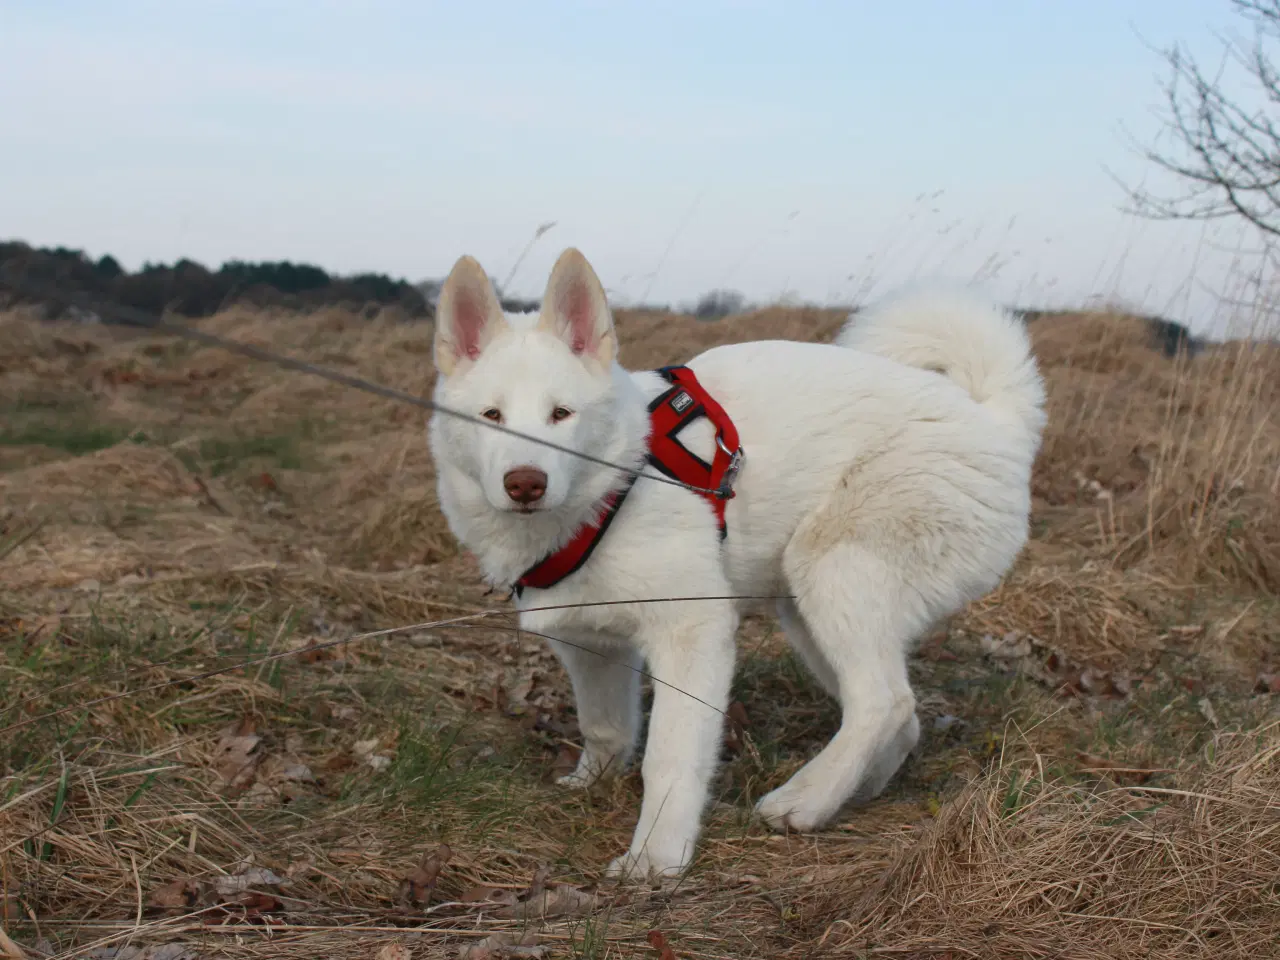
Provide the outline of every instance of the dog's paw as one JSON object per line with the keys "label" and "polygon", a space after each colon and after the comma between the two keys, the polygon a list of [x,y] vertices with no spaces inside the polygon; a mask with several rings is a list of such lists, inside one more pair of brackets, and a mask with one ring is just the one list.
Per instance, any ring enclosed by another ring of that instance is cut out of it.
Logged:
{"label": "dog's paw", "polygon": [[583,772],[579,770],[556,778],[556,784],[572,789],[587,789],[599,781],[598,775],[593,775],[589,772]]}
{"label": "dog's paw", "polygon": [[678,857],[667,858],[652,855],[647,850],[637,855],[630,852],[612,861],[606,869],[606,876],[621,883],[633,883],[659,885],[663,882],[678,879],[687,867],[688,863],[681,863]]}
{"label": "dog's paw", "polygon": [[556,784],[573,789],[587,789],[598,784],[614,778],[620,773],[624,763],[620,756],[608,757],[602,760],[591,754],[584,752],[581,757],[575,770],[556,779]]}
{"label": "dog's paw", "polygon": [[756,813],[773,829],[780,832],[809,832],[822,827],[827,819],[826,812],[820,809],[815,809],[813,803],[807,803],[805,792],[797,789],[788,783],[766,795],[755,806]]}

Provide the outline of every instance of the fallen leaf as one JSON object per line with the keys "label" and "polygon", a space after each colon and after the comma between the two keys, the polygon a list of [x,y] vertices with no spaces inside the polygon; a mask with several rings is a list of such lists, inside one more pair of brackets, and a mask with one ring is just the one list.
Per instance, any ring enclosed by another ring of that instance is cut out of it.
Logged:
{"label": "fallen leaf", "polygon": [[536,936],[533,931],[528,931],[519,943],[513,943],[509,935],[502,933],[493,934],[473,943],[462,945],[458,951],[459,960],[499,960],[499,958],[541,958],[545,956],[545,948],[536,945]]}
{"label": "fallen leaf", "polygon": [[665,936],[660,930],[650,930],[647,936],[647,940],[650,946],[655,950],[662,950],[666,945],[666,941]]}
{"label": "fallen leaf", "polygon": [[1107,675],[1091,668],[1087,668],[1081,672],[1079,679],[1079,686],[1085,692],[1091,694],[1099,694],[1105,692],[1108,682]]}
{"label": "fallen leaf", "polygon": [[538,677],[536,671],[523,679],[509,692],[509,704],[514,708],[521,706],[530,698],[537,684]]}
{"label": "fallen leaf", "polygon": [[584,916],[592,912],[598,902],[596,896],[568,885],[557,886],[494,912],[495,918],[520,920],[533,919],[541,919],[564,916]]}
{"label": "fallen leaf", "polygon": [[739,701],[733,701],[726,710],[727,726],[724,740],[726,749],[732,754],[740,753],[745,745],[746,730],[749,720],[745,705]]}
{"label": "fallen leaf", "polygon": [[540,865],[536,870],[533,879],[523,899],[532,899],[542,896],[546,888],[546,884],[551,875],[551,868],[546,865]]}
{"label": "fallen leaf", "polygon": [[979,645],[985,655],[994,659],[1011,660],[1024,658],[1030,655],[1032,651],[1030,638],[1020,636],[1016,631],[1011,631],[998,639],[989,634],[980,638]]}
{"label": "fallen leaf", "polygon": [[1105,671],[1092,667],[1078,668],[1057,654],[1053,654],[1044,664],[1056,678],[1056,682],[1059,692],[1071,695],[1083,695],[1124,699],[1128,697],[1132,688],[1132,683],[1126,676]]}
{"label": "fallen leaf", "polygon": [[949,638],[948,630],[944,628],[937,630],[923,640],[917,648],[916,657],[934,662],[943,661],[956,661],[960,658],[944,646]]}
{"label": "fallen leaf", "polygon": [[470,888],[459,897],[459,902],[468,903],[489,903],[507,905],[513,905],[518,901],[519,895],[511,889],[483,885]]}
{"label": "fallen leaf", "polygon": [[288,883],[287,879],[279,876],[266,868],[258,867],[250,867],[235,875],[218,877],[215,881],[215,888],[220,897],[231,897],[245,892],[254,887],[265,886],[280,886]]}
{"label": "fallen leaf", "polygon": [[153,909],[164,911],[187,911],[195,906],[199,897],[199,887],[194,881],[187,879],[179,879],[163,886],[152,892],[147,901],[147,906]]}
{"label": "fallen leaf", "polygon": [[215,753],[214,768],[228,790],[235,792],[242,791],[252,783],[258,766],[262,760],[262,754],[256,751],[262,739],[255,732],[255,725],[251,717],[246,716],[233,728],[229,728],[219,740]]}
{"label": "fallen leaf", "polygon": [[314,774],[306,764],[294,762],[285,764],[279,771],[277,775],[279,780],[289,782],[315,782]]}
{"label": "fallen leaf", "polygon": [[1201,694],[1204,690],[1204,682],[1198,677],[1187,676],[1180,679],[1181,685],[1189,692],[1193,694]]}
{"label": "fallen leaf", "polygon": [[301,878],[314,875],[318,873],[314,863],[310,858],[305,858],[289,865],[285,870],[286,877],[291,881],[295,881]]}
{"label": "fallen leaf", "polygon": [[1207,697],[1201,697],[1197,705],[1201,713],[1210,724],[1215,728],[1219,726],[1219,722],[1211,702]]}
{"label": "fallen leaf", "polygon": [[56,639],[61,629],[61,618],[55,614],[48,616],[37,616],[30,619],[23,617],[17,621],[17,632],[23,634],[24,641],[28,646],[37,639],[51,640]]}
{"label": "fallen leaf", "polygon": [[398,900],[403,904],[424,904],[428,902],[433,888],[443,867],[448,863],[452,856],[451,848],[446,844],[442,844],[433,851],[425,853],[416,868],[401,881]]}
{"label": "fallen leaf", "polygon": [[374,960],[411,960],[412,955],[410,949],[402,943],[398,942],[394,942],[383,945],[378,951]]}
{"label": "fallen leaf", "polygon": [[312,664],[320,662],[333,660],[337,658],[337,652],[331,647],[319,647],[315,637],[309,637],[297,658],[301,663]]}
{"label": "fallen leaf", "polygon": [[1149,780],[1155,773],[1164,771],[1156,768],[1143,768],[1129,767],[1110,759],[1078,751],[1075,756],[1085,771],[1105,771],[1112,775],[1117,782],[1128,781],[1140,784]]}
{"label": "fallen leaf", "polygon": [[183,944],[165,944],[146,947],[128,946],[108,948],[102,948],[89,952],[86,956],[92,960],[198,960],[198,953]]}
{"label": "fallen leaf", "polygon": [[381,748],[385,749],[382,738],[374,738],[366,740],[358,741],[352,747],[353,754],[360,760],[377,771],[385,770],[391,763],[391,758],[382,753],[374,752]]}

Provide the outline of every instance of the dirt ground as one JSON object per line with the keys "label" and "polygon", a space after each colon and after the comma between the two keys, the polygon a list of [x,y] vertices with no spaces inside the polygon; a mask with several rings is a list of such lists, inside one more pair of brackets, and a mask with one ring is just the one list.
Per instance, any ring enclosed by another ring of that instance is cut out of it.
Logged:
{"label": "dirt ground", "polygon": [[[98,326],[48,325],[17,312],[0,317],[0,956],[126,960],[234,957],[808,958],[813,957],[1280,957],[1280,346],[1243,340],[1169,358],[1139,319],[1093,313],[1036,320],[1031,327],[1050,396],[1050,423],[1034,477],[1033,538],[1003,586],[923,641],[911,664],[925,736],[885,795],[814,835],[774,836],[750,817],[751,803],[794,772],[835,730],[839,713],[792,658],[770,620],[745,623],[724,763],[700,854],[688,878],[668,889],[618,889],[602,882],[601,867],[625,848],[639,808],[639,774],[579,795],[552,783],[576,760],[577,730],[565,676],[542,645],[518,634],[501,598],[485,595],[472,560],[458,551],[438,511],[422,411],[189,343]],[[244,310],[218,314],[201,327],[426,396],[431,388],[430,327],[333,311],[299,315]],[[831,311],[776,309],[710,323],[666,315],[619,315],[624,364],[634,367],[679,361],[712,344],[763,337],[829,339],[843,318]]]}

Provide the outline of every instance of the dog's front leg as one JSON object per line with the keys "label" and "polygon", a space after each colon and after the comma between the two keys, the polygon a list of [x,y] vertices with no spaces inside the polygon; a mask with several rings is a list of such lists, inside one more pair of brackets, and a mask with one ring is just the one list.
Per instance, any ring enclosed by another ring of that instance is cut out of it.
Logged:
{"label": "dog's front leg", "polygon": [[583,750],[575,771],[557,780],[564,786],[586,787],[598,780],[616,776],[629,762],[639,730],[641,714],[639,658],[632,647],[590,636],[575,635],[563,640],[551,640],[551,647],[564,665],[572,683],[583,742]]}
{"label": "dog's front leg", "polygon": [[642,769],[644,792],[640,815],[629,852],[610,864],[609,875],[644,881],[680,875],[693,859],[710,782],[715,770],[734,665],[734,636],[737,614],[727,605],[713,611],[702,610],[700,618],[655,626],[636,638],[654,679],[654,699]]}

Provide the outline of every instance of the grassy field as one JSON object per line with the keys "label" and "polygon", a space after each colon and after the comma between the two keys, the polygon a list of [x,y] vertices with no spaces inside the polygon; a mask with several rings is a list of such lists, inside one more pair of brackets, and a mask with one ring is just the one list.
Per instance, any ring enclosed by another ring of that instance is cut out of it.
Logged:
{"label": "grassy field", "polygon": [[[0,315],[0,831],[0,956],[171,960],[228,956],[369,958],[538,956],[586,958],[1035,957],[1280,957],[1280,347],[1241,341],[1169,358],[1138,319],[1094,313],[1036,320],[1031,326],[1050,391],[1050,424],[1034,478],[1033,538],[1003,587],[924,640],[911,665],[924,731],[921,747],[883,797],[815,835],[774,836],[750,818],[750,804],[797,769],[833,733],[839,714],[791,657],[771,621],[743,625],[732,728],[702,850],[689,876],[668,889],[617,889],[601,883],[601,868],[626,847],[639,806],[638,773],[584,795],[552,784],[575,760],[577,731],[565,676],[541,644],[518,634],[501,598],[484,595],[472,560],[458,552],[438,512],[421,411],[186,343],[104,328],[47,325]],[[230,311],[201,326],[426,396],[432,387],[429,328],[326,311],[303,317]],[[824,311],[772,310],[710,324],[669,316],[620,314],[623,363],[634,367],[683,360],[710,344],[762,336],[828,339],[843,318]]]}

